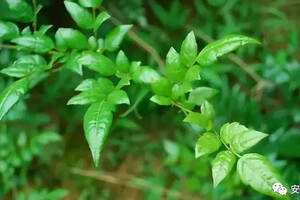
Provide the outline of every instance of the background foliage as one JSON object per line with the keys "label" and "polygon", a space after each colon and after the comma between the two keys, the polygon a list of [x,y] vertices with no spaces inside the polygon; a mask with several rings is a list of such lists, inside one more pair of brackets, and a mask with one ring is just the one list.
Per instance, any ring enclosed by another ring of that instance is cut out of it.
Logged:
{"label": "background foliage", "polygon": [[[72,91],[83,80],[82,76],[71,74],[68,69],[64,69],[59,73],[50,76],[30,92],[30,98],[21,101],[8,114],[5,121],[0,123],[0,199],[120,199],[204,199],[270,199],[242,184],[236,173],[232,173],[214,190],[211,175],[211,165],[212,159],[208,157],[194,158],[194,146],[199,134],[199,128],[181,122],[185,116],[176,109],[160,107],[148,100],[152,96],[139,86],[129,88],[127,92],[133,106],[132,112],[125,117],[121,116],[128,110],[128,106],[121,106],[117,113],[109,138],[106,143],[99,167],[94,170],[89,150],[84,137],[82,123],[85,107],[65,106],[69,99],[76,94]],[[252,150],[264,154],[281,172],[289,185],[300,184],[299,154],[300,138],[299,125],[300,121],[299,90],[300,82],[296,79],[300,76],[299,53],[299,24],[300,3],[295,0],[261,1],[223,0],[184,1],[130,0],[126,1],[112,0],[103,2],[103,7],[114,18],[102,25],[97,35],[103,37],[117,24],[135,24],[121,48],[131,60],[136,60],[161,69],[170,46],[180,49],[181,43],[189,31],[194,30],[200,48],[204,47],[207,43],[228,34],[239,33],[259,39],[264,44],[260,46],[251,45],[221,59],[218,63],[201,69],[201,83],[219,90],[212,103],[215,107],[217,128],[227,122],[238,121],[254,129],[271,134]],[[53,24],[54,28],[49,30],[49,35],[54,35],[58,27],[76,27],[62,1],[40,0],[44,7],[39,14],[38,25]],[[0,18],[20,21],[22,29],[30,19],[23,14],[33,12],[31,7],[24,6],[27,10],[10,10],[4,6],[4,0],[0,2]],[[0,46],[0,68],[8,67],[15,59],[24,56],[18,51]],[[14,80],[1,75],[0,80],[1,92]],[[27,5],[32,5],[29,1],[21,1]]]}

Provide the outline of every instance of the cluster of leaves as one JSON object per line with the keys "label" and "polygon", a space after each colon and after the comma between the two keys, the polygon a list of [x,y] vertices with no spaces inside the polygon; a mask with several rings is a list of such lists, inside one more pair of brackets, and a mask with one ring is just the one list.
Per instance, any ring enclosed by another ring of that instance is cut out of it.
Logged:
{"label": "cluster of leaves", "polygon": [[[102,1],[98,0],[83,1],[79,0],[79,4],[71,1],[64,2],[66,8],[72,18],[81,29],[90,30],[92,36],[88,37],[78,30],[71,28],[60,28],[55,32],[54,40],[45,34],[52,26],[47,24],[37,28],[37,14],[42,7],[34,5],[33,9],[24,1],[15,4],[8,1],[4,2],[5,6],[13,6],[16,11],[20,12],[23,8],[27,8],[27,16],[22,16],[24,20],[33,21],[34,31],[27,27],[20,31],[17,25],[9,21],[0,21],[0,39],[6,42],[11,42],[6,47],[13,47],[26,53],[11,65],[1,71],[3,74],[20,79],[13,83],[0,94],[0,116],[1,120],[16,103],[25,96],[27,92],[51,73],[58,71],[64,68],[69,69],[83,76],[83,66],[92,71],[97,72],[97,78],[88,78],[81,82],[76,88],[80,93],[69,100],[67,105],[80,105],[91,104],[84,115],[84,127],[85,135],[91,151],[95,165],[97,166],[104,143],[108,135],[113,119],[113,114],[116,110],[116,106],[120,104],[131,104],[124,87],[130,85],[131,80],[135,83],[144,85],[150,88],[154,94],[150,100],[160,105],[167,106],[176,106],[186,114],[184,121],[202,127],[204,132],[197,141],[195,149],[196,158],[206,154],[214,153],[224,146],[226,150],[219,152],[214,159],[212,170],[215,187],[228,175],[234,166],[238,156],[237,171],[242,181],[256,190],[264,194],[277,197],[282,197],[272,191],[272,184],[276,182],[283,182],[279,175],[266,158],[261,155],[252,153],[242,155],[238,154],[252,147],[267,135],[257,131],[251,130],[236,122],[224,124],[218,134],[213,120],[215,113],[213,106],[209,101],[217,92],[215,89],[203,86],[195,87],[200,79],[200,72],[202,67],[212,64],[221,56],[247,44],[260,44],[254,39],[240,35],[228,35],[217,41],[210,43],[198,53],[198,49],[194,33],[190,32],[183,42],[179,54],[174,47],[170,49],[166,57],[165,77],[149,66],[141,66],[140,62],[130,62],[123,51],[119,51],[115,59],[110,58],[108,53],[117,51],[126,33],[132,25],[122,25],[115,28],[103,38],[98,38],[97,34],[100,27],[110,16],[105,12],[97,13]],[[169,24],[167,19],[174,18],[181,9],[180,4],[176,1],[173,5],[170,12],[160,16],[164,23]],[[180,24],[185,21],[188,15],[188,10],[180,20],[174,20]],[[153,1],[154,10],[162,9]],[[175,23],[174,27],[180,26]]]}

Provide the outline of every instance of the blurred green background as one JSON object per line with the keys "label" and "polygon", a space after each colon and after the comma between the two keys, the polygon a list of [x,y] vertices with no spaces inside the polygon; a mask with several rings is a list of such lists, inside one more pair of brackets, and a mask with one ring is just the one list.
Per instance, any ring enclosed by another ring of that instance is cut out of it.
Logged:
{"label": "blurred green background", "polygon": [[[61,73],[53,75],[32,90],[26,101],[22,101],[10,111],[5,120],[0,122],[0,199],[35,200],[75,199],[84,200],[94,199],[115,200],[150,200],[163,199],[172,200],[191,199],[220,200],[231,199],[250,200],[271,199],[242,184],[237,174],[233,173],[214,190],[211,176],[210,157],[194,159],[194,145],[199,135],[198,129],[181,121],[185,117],[175,109],[160,107],[149,101],[151,95],[138,86],[129,88],[130,101],[134,104],[133,111],[125,117],[121,116],[129,109],[125,105],[119,110],[106,143],[99,168],[94,168],[87,143],[84,137],[82,122],[85,107],[65,106],[68,99],[75,94],[73,90],[84,78],[72,73],[64,69]],[[300,34],[300,0],[165,0],[104,0],[103,6],[114,17],[99,30],[99,36],[104,35],[116,24],[134,24],[134,28],[123,43],[121,47],[130,59],[139,61],[163,71],[162,63],[169,48],[173,46],[178,50],[187,33],[192,29],[197,37],[198,45],[202,48],[209,42],[228,34],[237,33],[256,38],[262,42],[262,46],[251,46],[243,47],[233,54],[224,57],[216,64],[201,68],[201,82],[219,90],[213,102],[217,113],[216,123],[219,127],[223,123],[236,121],[271,135],[255,148],[255,151],[266,155],[285,178],[289,185],[300,184],[300,50],[299,46]],[[61,0],[40,0],[45,7],[39,15],[39,24],[53,24],[52,35],[58,27],[75,27]],[[0,65],[1,69],[9,65],[16,57],[21,56],[19,52],[0,48]],[[0,92],[14,80],[0,75]],[[300,199],[300,194],[292,196],[296,199]]]}

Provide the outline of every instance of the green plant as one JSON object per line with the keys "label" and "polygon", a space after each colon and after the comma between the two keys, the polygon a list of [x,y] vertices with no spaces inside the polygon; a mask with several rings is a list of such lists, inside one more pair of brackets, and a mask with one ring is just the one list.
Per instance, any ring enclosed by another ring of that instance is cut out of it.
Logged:
{"label": "green plant", "polygon": [[[5,43],[0,46],[6,48],[16,49],[24,54],[8,67],[3,69],[2,73],[12,77],[20,78],[5,89],[0,96],[0,119],[5,121],[5,116],[27,93],[31,89],[48,76],[63,69],[69,69],[82,76],[83,72],[83,65],[91,76],[83,81],[74,89],[80,93],[69,100],[67,105],[82,105],[91,104],[84,115],[84,127],[85,135],[91,151],[95,166],[99,163],[100,154],[112,124],[117,104],[130,104],[129,98],[124,88],[132,84],[138,84],[151,90],[154,94],[150,100],[162,106],[176,106],[186,115],[184,121],[202,127],[202,133],[195,146],[195,157],[213,153],[221,148],[225,149],[217,154],[212,164],[213,179],[215,187],[228,175],[237,161],[237,171],[242,181],[256,190],[264,194],[280,198],[284,197],[272,191],[272,185],[277,182],[284,182],[266,158],[261,155],[252,153],[239,155],[253,146],[268,135],[249,129],[236,122],[224,124],[219,132],[216,128],[214,123],[215,109],[209,101],[218,91],[199,84],[200,76],[202,67],[213,64],[219,57],[247,44],[260,44],[254,39],[240,35],[229,35],[209,44],[198,53],[198,49],[194,33],[190,32],[182,43],[179,53],[172,47],[166,56],[165,73],[161,74],[149,66],[141,66],[141,62],[130,62],[125,54],[121,49],[116,56],[112,53],[118,50],[125,35],[130,29],[132,25],[122,25],[113,29],[103,38],[98,38],[99,28],[110,16],[105,12],[98,12],[97,8],[101,5],[102,0],[90,0],[77,3],[69,1],[64,2],[67,10],[76,24],[87,32],[88,37],[78,30],[71,28],[59,28],[53,38],[45,35],[52,25],[43,25],[38,28],[37,17],[38,13],[42,7],[33,0],[33,8],[25,1],[19,1],[13,5],[8,1],[4,1],[5,7],[14,6],[17,14],[13,16],[5,15],[9,19],[25,22],[33,21],[33,33],[29,26],[20,31],[17,25],[8,21],[0,21],[0,35],[2,40],[10,43]],[[180,5],[176,0],[172,7],[170,13],[156,12],[164,24],[168,24],[173,28],[182,25],[187,18],[188,10],[181,20],[172,25],[167,22],[180,12]],[[21,9],[28,10],[24,15],[23,11],[18,14]],[[159,9],[154,3],[154,10]],[[168,15],[166,19],[162,15]]]}

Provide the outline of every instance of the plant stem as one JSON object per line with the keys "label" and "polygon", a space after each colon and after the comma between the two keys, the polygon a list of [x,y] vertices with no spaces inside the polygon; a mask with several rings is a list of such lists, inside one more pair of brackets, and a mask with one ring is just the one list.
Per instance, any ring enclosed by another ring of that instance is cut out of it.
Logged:
{"label": "plant stem", "polygon": [[32,0],[34,12],[33,24],[33,28],[35,32],[37,29],[37,11],[36,0]]}
{"label": "plant stem", "polygon": [[219,139],[228,150],[234,154],[239,158],[241,158],[241,155],[237,153],[231,148],[226,144],[220,136],[219,137],[218,135]]}
{"label": "plant stem", "polygon": [[[93,6],[92,11],[94,22],[96,19],[96,11],[94,7]],[[97,40],[97,30],[93,29],[95,30],[93,30],[95,39]]]}

